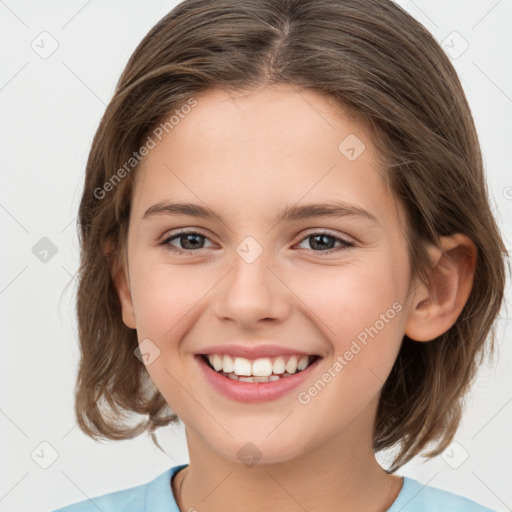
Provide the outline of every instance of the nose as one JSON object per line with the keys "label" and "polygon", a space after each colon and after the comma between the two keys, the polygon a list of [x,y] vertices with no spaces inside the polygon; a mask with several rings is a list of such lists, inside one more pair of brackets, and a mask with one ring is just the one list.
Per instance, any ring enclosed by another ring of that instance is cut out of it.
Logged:
{"label": "nose", "polygon": [[260,324],[267,325],[269,321],[282,322],[290,313],[293,301],[292,293],[286,283],[286,277],[279,270],[279,266],[263,252],[252,262],[236,254],[232,260],[233,265],[223,280],[222,286],[217,286],[216,291],[214,309],[215,316],[222,321],[230,321],[242,328],[256,327]]}

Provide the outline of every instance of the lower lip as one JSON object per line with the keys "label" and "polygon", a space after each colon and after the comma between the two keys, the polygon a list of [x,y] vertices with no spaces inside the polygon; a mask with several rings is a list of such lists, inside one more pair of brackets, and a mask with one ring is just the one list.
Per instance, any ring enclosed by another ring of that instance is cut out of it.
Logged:
{"label": "lower lip", "polygon": [[221,394],[227,398],[243,402],[251,402],[255,403],[275,400],[287,394],[304,382],[317,366],[321,359],[319,358],[305,369],[293,375],[287,377],[283,377],[278,380],[267,382],[262,382],[256,383],[237,381],[224,376],[209,367],[202,357],[198,355],[195,357],[198,361],[200,367],[210,384]]}

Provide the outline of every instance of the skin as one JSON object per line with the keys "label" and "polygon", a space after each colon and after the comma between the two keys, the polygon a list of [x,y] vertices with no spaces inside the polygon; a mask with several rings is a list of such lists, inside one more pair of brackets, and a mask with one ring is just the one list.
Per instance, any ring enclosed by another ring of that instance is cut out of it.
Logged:
{"label": "skin", "polygon": [[[456,320],[471,290],[476,254],[473,243],[461,234],[440,239],[440,247],[428,247],[435,268],[430,289],[412,279],[404,235],[405,215],[384,182],[371,141],[364,127],[352,121],[329,99],[315,92],[279,85],[244,94],[210,90],[196,97],[199,104],[150,151],[137,171],[129,225],[127,251],[128,267],[113,270],[125,324],[137,331],[139,343],[148,338],[161,352],[147,368],[152,380],[185,425],[191,464],[172,481],[174,495],[188,470],[178,504],[182,512],[192,507],[205,511],[354,511],[384,512],[391,506],[402,486],[402,477],[387,474],[376,461],[372,446],[372,434],[380,392],[398,354],[404,334],[425,343],[446,331]],[[272,402],[253,404],[237,403],[216,393],[199,372],[193,356],[212,344],[235,342],[257,344],[265,340],[323,356],[319,366],[300,389]],[[297,393],[308,389],[347,350],[359,333],[377,321],[397,301],[402,309],[307,405],[297,401]],[[326,217],[276,223],[273,219],[284,206],[337,199],[373,213],[375,222],[362,216]],[[225,221],[161,214],[142,219],[147,208],[162,200],[194,202],[217,211]],[[367,148],[352,162],[337,147],[350,134],[356,134]],[[249,265],[235,250],[248,235],[254,238],[264,251]],[[243,464],[236,453],[249,441],[261,452],[261,459],[252,468]],[[328,249],[318,248],[309,236],[322,231],[353,243],[352,247],[328,237]],[[181,230],[199,229],[207,238],[177,237],[166,246],[158,244]],[[189,255],[173,254],[168,247],[190,251]],[[336,253],[322,254],[333,247]]]}

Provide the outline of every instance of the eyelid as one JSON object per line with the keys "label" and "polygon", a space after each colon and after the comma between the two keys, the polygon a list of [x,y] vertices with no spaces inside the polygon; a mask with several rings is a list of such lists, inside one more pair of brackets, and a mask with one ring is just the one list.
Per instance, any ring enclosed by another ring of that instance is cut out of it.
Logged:
{"label": "eyelid", "polygon": [[351,243],[355,244],[355,240],[351,237],[347,235],[332,231],[327,228],[310,228],[306,233],[302,235],[301,241],[302,241],[309,236],[315,235],[319,235],[323,234],[343,241],[347,243]]}
{"label": "eyelid", "polygon": [[203,230],[200,228],[188,227],[186,228],[177,228],[173,230],[169,231],[166,231],[163,238],[166,239],[177,235],[190,234],[199,234],[205,237],[209,237],[209,235]]}

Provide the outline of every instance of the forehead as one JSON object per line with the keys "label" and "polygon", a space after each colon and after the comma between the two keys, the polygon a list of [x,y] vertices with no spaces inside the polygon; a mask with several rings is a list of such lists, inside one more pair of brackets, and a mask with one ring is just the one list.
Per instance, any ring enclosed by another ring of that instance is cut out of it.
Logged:
{"label": "forehead", "polygon": [[[154,203],[169,199],[203,202],[217,210],[224,208],[227,217],[231,212],[249,216],[250,212],[271,213],[272,208],[281,209],[283,202],[319,202],[329,200],[337,200],[384,207],[390,199],[369,133],[362,124],[357,122],[332,98],[315,91],[300,89],[286,84],[248,92],[234,92],[216,89],[195,96],[197,105],[179,118],[179,122],[166,132],[144,159],[136,173],[134,206],[139,216]],[[232,211],[225,210],[231,204],[235,207]]]}

